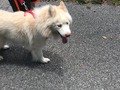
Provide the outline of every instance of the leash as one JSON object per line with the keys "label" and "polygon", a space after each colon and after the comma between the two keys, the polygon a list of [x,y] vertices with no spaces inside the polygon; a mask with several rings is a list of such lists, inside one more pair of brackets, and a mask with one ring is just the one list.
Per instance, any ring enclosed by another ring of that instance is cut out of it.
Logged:
{"label": "leash", "polygon": [[[24,16],[26,16],[26,13],[30,13],[35,19],[35,14],[31,11],[33,10],[29,10],[25,2],[25,0],[18,0],[19,1],[21,5],[23,5],[26,11],[25,10]],[[16,1],[16,0],[15,0],[15,1]]]}
{"label": "leash", "polygon": [[24,6],[26,11],[28,10],[28,8],[25,2],[25,0],[17,0],[21,3],[20,4]]}

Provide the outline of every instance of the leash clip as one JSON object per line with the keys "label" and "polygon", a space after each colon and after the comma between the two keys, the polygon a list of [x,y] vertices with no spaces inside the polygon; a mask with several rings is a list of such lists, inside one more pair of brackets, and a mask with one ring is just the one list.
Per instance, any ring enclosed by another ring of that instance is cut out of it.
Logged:
{"label": "leash clip", "polygon": [[28,8],[25,3],[25,0],[22,4],[25,8],[25,10],[28,10]]}

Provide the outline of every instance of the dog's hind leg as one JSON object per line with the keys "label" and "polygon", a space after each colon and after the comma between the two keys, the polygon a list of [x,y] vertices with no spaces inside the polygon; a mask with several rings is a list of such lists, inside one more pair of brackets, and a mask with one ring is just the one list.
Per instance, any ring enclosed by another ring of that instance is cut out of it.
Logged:
{"label": "dog's hind leg", "polygon": [[4,50],[9,49],[9,45],[7,45],[4,41],[6,40],[0,40],[0,49],[6,49]]}
{"label": "dog's hind leg", "polygon": [[[1,36],[0,37],[0,49],[3,49],[5,44],[5,38]],[[0,60],[4,59],[3,58],[0,54]]]}
{"label": "dog's hind leg", "polygon": [[47,63],[51,60],[48,58],[46,58],[44,57],[41,49],[37,49],[35,50],[36,49],[32,50],[32,56],[34,61],[43,63]]}

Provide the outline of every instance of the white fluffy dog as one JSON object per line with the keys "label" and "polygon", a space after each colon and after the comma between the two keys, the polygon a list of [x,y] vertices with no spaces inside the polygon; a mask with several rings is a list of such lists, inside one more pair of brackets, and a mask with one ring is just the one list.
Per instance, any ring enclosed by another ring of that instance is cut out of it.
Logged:
{"label": "white fluffy dog", "polygon": [[[33,18],[32,14],[23,12],[24,11],[13,12],[9,12],[1,10],[0,11],[0,48],[3,48],[6,42],[8,41],[15,42],[19,43],[27,49],[31,51],[33,59],[33,60],[43,62],[41,63],[46,63],[50,61],[50,59],[43,57],[42,49],[45,45],[47,40],[50,36],[57,37],[55,36],[59,36],[62,38],[62,42],[65,43],[67,43],[67,36],[68,38],[71,34],[71,32],[69,26],[71,24],[72,20],[71,16],[68,11],[64,3],[61,1],[59,6],[51,5],[47,5],[40,8],[35,8],[32,12],[34,13],[34,17]],[[3,59],[2,55],[1,57],[0,55],[0,59]]]}

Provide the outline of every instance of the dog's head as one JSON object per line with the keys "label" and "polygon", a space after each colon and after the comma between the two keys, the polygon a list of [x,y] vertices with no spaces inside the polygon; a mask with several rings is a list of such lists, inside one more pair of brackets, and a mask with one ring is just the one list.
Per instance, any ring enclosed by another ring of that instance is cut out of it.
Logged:
{"label": "dog's head", "polygon": [[52,34],[54,37],[59,36],[62,38],[62,42],[65,43],[67,43],[67,38],[71,35],[70,24],[72,23],[72,19],[64,3],[61,1],[59,6],[49,6],[49,13],[48,13],[52,20],[53,21],[50,26],[50,31],[51,29]]}
{"label": "dog's head", "polygon": [[61,4],[57,6],[49,5],[45,6],[40,10],[42,11],[37,10],[36,12],[40,13],[40,16],[39,14],[37,19],[38,21],[38,27],[37,27],[39,32],[45,37],[49,37],[51,35],[56,38],[56,36],[58,37],[59,35],[62,39],[62,42],[65,43],[67,43],[67,36],[68,38],[71,34],[70,25],[72,22],[72,18],[67,9],[64,3],[63,2],[62,0],[60,3]]}

